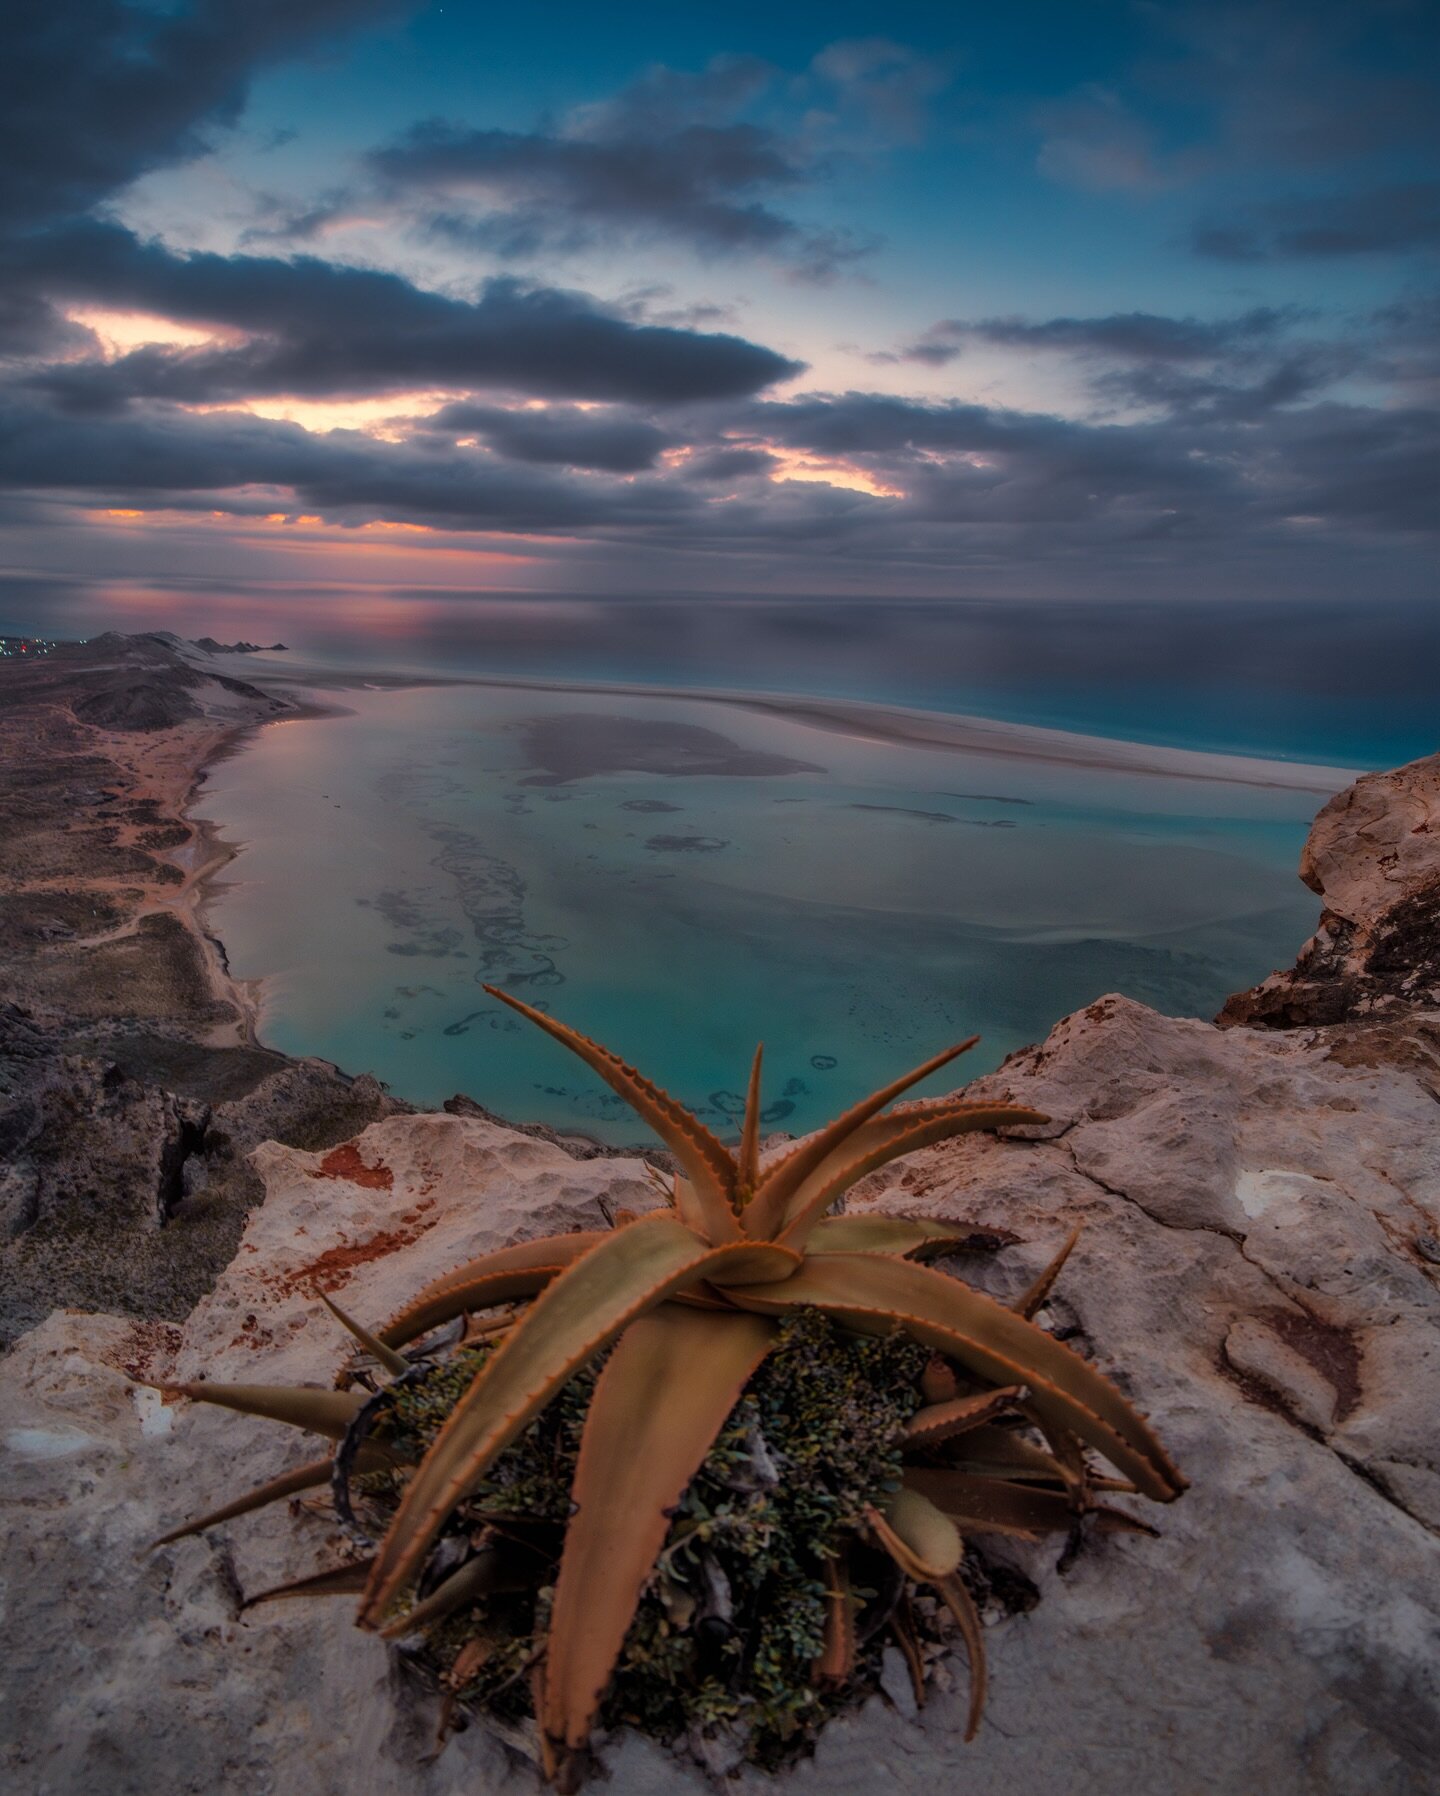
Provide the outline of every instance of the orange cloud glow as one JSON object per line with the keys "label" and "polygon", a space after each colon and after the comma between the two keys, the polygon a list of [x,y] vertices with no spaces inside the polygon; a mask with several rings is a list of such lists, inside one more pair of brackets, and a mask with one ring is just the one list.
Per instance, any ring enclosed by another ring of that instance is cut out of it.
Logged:
{"label": "orange cloud glow", "polygon": [[790,481],[820,483],[865,493],[875,497],[902,499],[907,496],[902,489],[886,485],[868,471],[849,462],[818,459],[771,447],[779,465],[770,474],[771,483]]}
{"label": "orange cloud glow", "polygon": [[215,328],[191,326],[146,313],[81,307],[72,309],[66,314],[70,321],[94,330],[109,356],[123,354],[142,346],[193,347],[210,343],[240,341],[240,334]]}
{"label": "orange cloud glow", "polygon": [[391,422],[430,413],[456,395],[450,392],[418,391],[368,398],[315,400],[283,395],[248,399],[233,405],[189,408],[199,411],[238,410],[271,420],[293,422],[310,431],[325,432],[337,429],[362,430],[385,441],[403,441],[404,429],[384,427]]}

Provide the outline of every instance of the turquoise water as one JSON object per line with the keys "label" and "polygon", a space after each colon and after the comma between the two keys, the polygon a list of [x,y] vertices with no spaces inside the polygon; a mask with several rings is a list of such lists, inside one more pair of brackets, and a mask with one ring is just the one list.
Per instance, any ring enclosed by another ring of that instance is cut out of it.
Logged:
{"label": "turquoise water", "polygon": [[497,1111],[631,1142],[640,1131],[613,1097],[562,1050],[484,995],[481,980],[515,992],[612,1045],[720,1127],[731,1126],[756,1040],[766,1041],[767,1122],[800,1131],[946,1043],[979,1030],[985,1038],[965,1066],[979,1072],[1044,1033],[1061,1014],[1117,989],[1172,1013],[1209,1015],[1229,993],[1293,958],[1318,909],[1293,872],[1308,822],[1323,794],[1118,773],[877,743],[730,706],[679,699],[452,687],[343,693],[350,715],[272,725],[213,774],[199,809],[244,845],[210,911],[238,977],[264,980],[263,1039],[376,1073],[400,1095],[430,1105],[463,1090]]}

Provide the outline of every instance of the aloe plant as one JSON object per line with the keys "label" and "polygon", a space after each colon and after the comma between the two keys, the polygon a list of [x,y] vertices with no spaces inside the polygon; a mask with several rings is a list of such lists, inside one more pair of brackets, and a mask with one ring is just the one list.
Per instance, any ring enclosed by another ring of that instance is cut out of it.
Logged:
{"label": "aloe plant", "polygon": [[[830,1211],[856,1180],[897,1157],[954,1135],[1048,1121],[1028,1107],[948,1097],[888,1107],[973,1044],[974,1037],[928,1060],[805,1140],[761,1159],[761,1053],[755,1055],[737,1151],[611,1051],[509,995],[485,988],[577,1055],[632,1106],[668,1147],[678,1167],[666,1207],[604,1231],[579,1231],[490,1252],[436,1280],[373,1332],[341,1314],[378,1377],[415,1385],[460,1325],[464,1342],[437,1425],[410,1440],[365,1426],[380,1399],[362,1387],[325,1391],[195,1383],[170,1389],[328,1435],[343,1447],[176,1531],[171,1540],[333,1478],[378,1480],[395,1498],[386,1529],[368,1562],[272,1594],[356,1588],[363,1570],[359,1625],[392,1637],[415,1634],[519,1581],[554,1588],[543,1640],[529,1668],[545,1766],[563,1790],[579,1787],[592,1730],[680,1503],[746,1389],[795,1316],[813,1310],[858,1336],[902,1336],[930,1352],[899,1444],[904,1478],[859,1515],[853,1539],[888,1556],[905,1582],[931,1588],[955,1620],[971,1664],[970,1734],[978,1724],[986,1682],[979,1614],[959,1572],[967,1535],[1075,1532],[1087,1516],[1106,1528],[1144,1526],[1098,1497],[1113,1491],[1172,1501],[1186,1484],[1147,1423],[1102,1373],[1034,1322],[1075,1238],[1017,1304],[1009,1308],[929,1264],[966,1232],[944,1221]],[[558,1565],[533,1533],[477,1526],[467,1506],[497,1465],[585,1370],[603,1359],[584,1414]],[[824,1547],[825,1629],[812,1677],[842,1685],[855,1669],[858,1597],[841,1541]],[[923,1698],[923,1668],[904,1606],[889,1618]],[[1115,1476],[1097,1473],[1087,1452],[1106,1460]]]}

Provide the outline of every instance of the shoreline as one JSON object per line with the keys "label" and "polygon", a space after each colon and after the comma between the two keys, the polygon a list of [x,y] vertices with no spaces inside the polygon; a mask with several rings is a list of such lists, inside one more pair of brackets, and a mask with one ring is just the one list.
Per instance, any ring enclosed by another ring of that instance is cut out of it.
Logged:
{"label": "shoreline", "polygon": [[[234,724],[210,744],[198,744],[190,765],[188,781],[175,811],[180,824],[193,831],[190,848],[203,848],[209,852],[188,871],[174,907],[197,940],[215,996],[234,1007],[239,1016],[234,1038],[245,1047],[267,1047],[259,1035],[268,975],[242,980],[232,971],[224,941],[210,924],[208,909],[217,897],[220,878],[248,844],[225,835],[222,823],[195,813],[203,800],[210,771],[241,752],[250,740],[272,724],[321,719],[345,714],[344,708],[297,701],[264,685],[258,688],[285,705],[285,714]],[[164,857],[178,866],[183,847]]]}

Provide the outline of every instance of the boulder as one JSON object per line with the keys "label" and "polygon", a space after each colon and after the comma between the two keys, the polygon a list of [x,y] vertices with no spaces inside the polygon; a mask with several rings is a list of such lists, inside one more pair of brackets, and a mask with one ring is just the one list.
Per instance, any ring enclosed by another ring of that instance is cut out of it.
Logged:
{"label": "boulder", "polygon": [[[1394,1038],[1396,1021],[1409,1022],[1409,1012],[1440,1009],[1440,756],[1431,756],[1393,771],[1368,775],[1334,797],[1317,816],[1301,859],[1301,876],[1325,904],[1317,933],[1302,950],[1293,969],[1277,972],[1253,990],[1232,996],[1218,1017],[1221,1023],[1277,1028],[1370,1024]],[[1410,1029],[1411,1055],[1435,1062],[1435,1038],[1422,1024],[1419,1041]]]}

